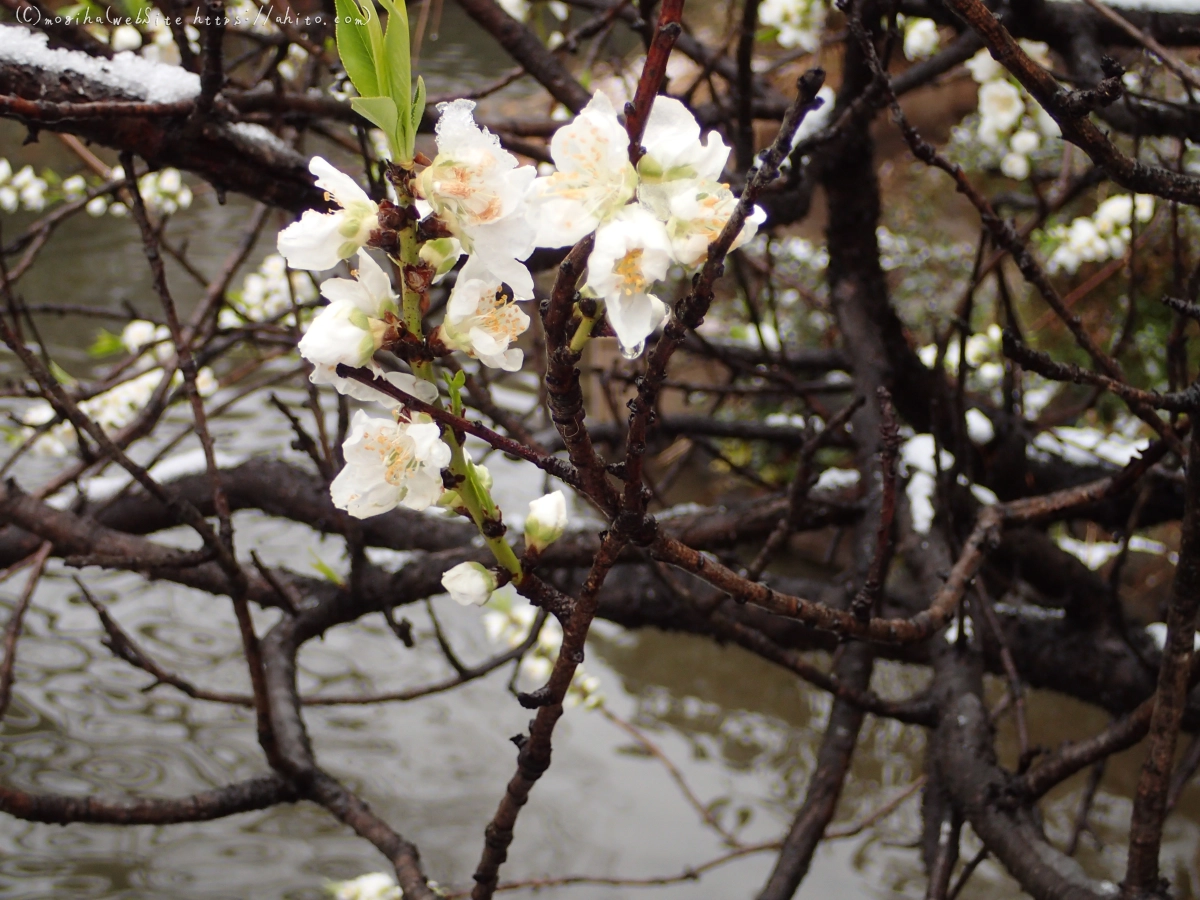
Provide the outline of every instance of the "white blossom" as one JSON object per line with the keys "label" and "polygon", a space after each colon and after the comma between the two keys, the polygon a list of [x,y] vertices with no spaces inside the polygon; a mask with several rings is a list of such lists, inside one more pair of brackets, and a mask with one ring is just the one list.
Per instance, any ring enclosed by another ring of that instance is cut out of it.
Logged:
{"label": "white blossom", "polygon": [[321,286],[321,294],[331,301],[313,320],[298,345],[299,353],[315,366],[311,379],[316,383],[343,383],[334,370],[339,363],[358,368],[369,363],[376,349],[381,346],[389,315],[394,319],[399,315],[398,299],[393,292],[388,276],[368,253],[360,251],[358,255],[359,266],[354,279],[335,278],[326,280]]}
{"label": "white blossom", "polygon": [[354,255],[369,239],[372,232],[378,229],[378,207],[354,180],[318,156],[310,160],[309,169],[317,177],[316,185],[324,190],[340,208],[332,213],[322,213],[312,210],[305,211],[300,220],[290,225],[279,234],[278,250],[293,268],[320,271],[334,267],[342,260]]}
{"label": "white blossom", "polygon": [[1010,147],[1012,152],[1024,155],[1028,155],[1036,151],[1040,147],[1041,136],[1035,131],[1028,129],[1021,129],[1013,134],[1010,140]]}
{"label": "white blossom", "polygon": [[556,131],[549,148],[557,170],[553,174],[538,178],[533,182],[529,198],[529,213],[536,228],[535,247],[560,247],[572,245],[618,213],[633,197],[637,183],[637,174],[628,158],[628,135],[618,120],[610,100],[601,92],[596,92],[589,103],[574,120]]}
{"label": "white blossom", "polygon": [[623,352],[632,355],[639,353],[646,337],[664,320],[667,312],[665,304],[649,292],[653,283],[665,277],[671,261],[669,236],[663,223],[640,205],[635,204],[624,208],[612,219],[597,230],[594,249],[589,259],[586,286],[594,295],[604,299],[607,318],[616,334]]}
{"label": "white blossom", "polygon": [[262,322],[278,320],[284,325],[294,325],[294,318],[292,314],[293,298],[296,304],[309,304],[316,299],[318,291],[311,278],[305,272],[288,270],[286,262],[282,256],[272,253],[265,257],[257,270],[246,275],[242,283],[240,293],[234,295],[221,312],[218,322],[222,328],[238,328],[245,322]]}
{"label": "white blossom", "polygon": [[485,604],[497,587],[497,579],[491,571],[478,562],[463,562],[446,571],[441,578],[441,583],[454,601],[465,606],[474,605],[481,606]]}
{"label": "white blossom", "polygon": [[1049,68],[1052,63],[1049,51],[1049,45],[1044,42],[1030,40],[1022,38],[1018,40],[1018,44],[1025,53],[1036,63],[1044,68]]}
{"label": "white blossom", "polygon": [[1031,168],[1029,160],[1026,155],[1014,152],[1009,152],[1002,159],[1000,165],[1001,172],[1007,177],[1016,180],[1023,180],[1029,176]]}
{"label": "white blossom", "polygon": [[0,159],[0,209],[6,212],[14,212],[21,208],[30,211],[41,211],[45,206],[45,195],[48,189],[47,182],[35,174],[32,166],[26,165],[14,174],[10,163],[5,159]]}
{"label": "white blossom", "polygon": [[562,536],[567,524],[567,513],[566,498],[562,491],[558,490],[530,502],[528,515],[525,522],[524,531],[526,545],[539,551],[543,550]]}
{"label": "white blossom", "polygon": [[113,29],[110,39],[110,45],[114,51],[138,50],[142,44],[142,37],[137,28],[131,25],[121,25]]}
{"label": "white blossom", "polygon": [[425,509],[436,501],[443,490],[441,469],[450,463],[451,449],[441,440],[439,427],[423,416],[416,416],[410,421],[373,417],[359,409],[352,420],[350,433],[343,446],[346,465],[331,484],[331,495],[335,506],[358,518],[365,518],[387,512],[399,505],[415,510]]}
{"label": "white blossom", "polygon": [[173,168],[167,168],[157,172],[146,173],[139,181],[139,191],[147,207],[162,215],[170,215],[180,210],[189,208],[193,199],[192,191],[182,180],[180,172]]}
{"label": "white blossom", "polygon": [[645,152],[636,166],[639,179],[637,191],[640,200],[651,205],[666,199],[674,189],[686,188],[695,181],[715,181],[719,179],[731,151],[716,131],[711,131],[702,144],[700,126],[686,106],[676,99],[659,95],[654,99],[641,142]]}
{"label": "white blossom", "polygon": [[61,186],[65,196],[68,199],[77,199],[85,194],[87,190],[87,184],[86,179],[82,176],[77,174],[64,179]]}
{"label": "white blossom", "polygon": [[937,26],[933,20],[925,18],[908,18],[904,24],[904,36],[903,51],[906,58],[913,61],[921,60],[932,56],[939,47],[939,36]]}
{"label": "white blossom", "polygon": [[157,326],[153,323],[145,320],[132,320],[124,327],[120,339],[127,352],[132,355],[137,355],[157,342],[169,338],[169,330],[162,326]]}
{"label": "white blossom", "polygon": [[1153,218],[1155,206],[1155,198],[1151,195],[1140,194],[1135,196],[1134,201],[1134,209],[1135,217],[1139,223],[1147,223]]}
{"label": "white blossom", "polygon": [[529,0],[499,0],[499,3],[506,13],[519,21],[523,22],[527,19],[530,8],[530,4]]}
{"label": "white blossom", "polygon": [[980,138],[987,144],[995,146],[1000,143],[1001,137],[1013,129],[1020,121],[1025,109],[1020,92],[1017,87],[1005,80],[995,80],[984,84],[979,90],[979,111],[981,118],[979,129]]}
{"label": "white blossom", "polygon": [[965,64],[975,81],[981,85],[1002,77],[1006,71],[1002,65],[993,58],[989,50],[985,48],[980,50],[969,60]]}
{"label": "white blossom", "polygon": [[811,53],[819,47],[826,14],[825,5],[819,0],[763,0],[759,8],[759,20],[762,25],[777,29],[776,41],[784,48],[799,47]]}
{"label": "white blossom", "polygon": [[[687,189],[676,192],[668,199],[666,224],[674,259],[687,268],[697,267],[706,260],[709,245],[716,240],[729,220],[738,202],[727,186],[712,181],[692,182]],[[767,214],[756,205],[746,217],[745,223],[729,248],[736,249],[753,238]]]}
{"label": "white blossom", "polygon": [[471,257],[460,273],[450,296],[441,330],[442,341],[451,348],[465,352],[490,367],[511,371],[519,371],[523,358],[522,350],[511,345],[529,327],[529,317],[517,304],[517,298],[511,288]]}
{"label": "white blossom", "polygon": [[532,295],[532,277],[519,261],[527,258],[534,245],[534,227],[526,215],[525,198],[537,172],[532,166],[518,166],[516,159],[501,147],[497,137],[475,123],[472,113],[475,103],[466,99],[438,105],[440,116],[436,129],[439,153],[430,166],[423,170],[416,182],[418,192],[459,241],[466,252],[479,258],[499,278],[524,295]]}

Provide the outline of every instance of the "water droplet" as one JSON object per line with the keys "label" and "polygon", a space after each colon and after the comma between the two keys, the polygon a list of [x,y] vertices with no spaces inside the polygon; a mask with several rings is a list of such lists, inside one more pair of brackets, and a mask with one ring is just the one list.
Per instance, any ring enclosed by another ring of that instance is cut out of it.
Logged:
{"label": "water droplet", "polygon": [[621,345],[620,350],[622,357],[628,360],[632,360],[638,358],[643,352],[645,345],[645,341],[641,340],[631,347],[627,347]]}

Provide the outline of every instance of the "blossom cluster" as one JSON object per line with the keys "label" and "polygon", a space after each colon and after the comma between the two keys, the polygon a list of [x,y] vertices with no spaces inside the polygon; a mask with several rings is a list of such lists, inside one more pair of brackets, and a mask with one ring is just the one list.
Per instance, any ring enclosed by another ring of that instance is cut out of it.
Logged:
{"label": "blossom cluster", "polygon": [[[483,625],[488,639],[494,644],[507,649],[514,649],[525,642],[536,623],[537,609],[522,599],[516,598],[509,592],[501,592],[494,595],[493,600],[483,617]],[[543,684],[549,677],[559,654],[563,638],[562,626],[551,616],[544,621],[531,648],[522,658],[518,672],[520,677],[531,684]],[[599,679],[577,666],[565,699],[566,705],[579,705],[592,710],[604,703]]]}
{"label": "blossom cluster", "polygon": [[763,0],[759,7],[758,16],[762,25],[775,31],[775,40],[784,48],[800,48],[811,53],[819,47],[827,12],[825,3],[821,0]]}
{"label": "blossom cluster", "polygon": [[218,316],[218,327],[230,329],[242,327],[246,322],[259,322],[278,321],[287,326],[294,326],[293,300],[297,306],[310,304],[317,299],[318,292],[307,272],[288,271],[285,259],[278,254],[269,254],[255,271],[244,277],[240,291],[230,293],[227,303]]}
{"label": "blossom cluster", "polygon": [[1046,269],[1052,273],[1075,273],[1083,263],[1124,257],[1132,236],[1132,222],[1147,223],[1153,218],[1155,203],[1151,195],[1117,195],[1103,201],[1092,216],[1075,218],[1069,225],[1057,224],[1045,230],[1041,243],[1044,251],[1049,253]]}
{"label": "blossom cluster", "polygon": [[[1045,109],[984,49],[965,63],[974,80],[979,84],[977,137],[987,147],[1002,154],[999,168],[1007,177],[1019,180],[1027,178],[1031,170],[1030,156],[1041,148],[1044,140],[1056,138],[1062,134],[1057,124]],[[1022,39],[1019,43],[1024,51],[1042,67],[1050,67],[1049,50],[1047,44]]]}
{"label": "blossom cluster", "polygon": [[48,184],[46,180],[37,176],[31,166],[27,165],[15,173],[8,159],[0,158],[0,210],[11,213],[23,208],[28,211],[40,211],[45,207]]}
{"label": "blossom cluster", "polygon": [[[542,177],[501,148],[498,139],[473,121],[473,102],[463,100],[441,105],[436,131],[438,155],[410,181],[426,233],[435,235],[420,247],[420,257],[432,282],[444,277],[466,255],[451,292],[442,324],[431,338],[449,350],[463,352],[488,366],[511,371],[521,368],[524,355],[515,344],[530,322],[518,303],[533,297],[533,279],[524,263],[535,247],[566,247],[596,232],[583,293],[604,301],[606,316],[626,354],[636,354],[667,315],[666,305],[651,292],[673,264],[690,269],[700,266],[738,203],[728,186],[718,182],[730,150],[715,133],[702,142],[700,127],[681,102],[665,97],[656,98],[643,137],[644,151],[636,169],[629,159],[627,134],[605,94],[598,92],[578,117],[555,134],[550,149],[557,169]],[[314,319],[299,344],[300,353],[315,367],[311,379],[362,399],[382,400],[381,394],[336,374],[337,365],[374,368],[373,354],[408,331],[400,301],[388,275],[366,248],[402,216],[391,203],[376,204],[354,180],[317,156],[309,167],[335,206],[331,212],[309,211],[278,235],[279,252],[291,268],[321,272],[353,259],[353,276],[325,279],[319,291],[329,302]],[[449,461],[449,449],[430,420],[394,405],[391,419],[357,413],[345,449],[347,467],[332,484],[336,504],[358,516],[376,515],[399,504],[420,510],[439,500],[442,490],[440,471]],[[394,374],[407,392],[430,403],[438,398],[432,382]],[[735,247],[752,237],[765,215],[756,207],[734,242]]]}
{"label": "blossom cluster", "polygon": [[[81,411],[100,426],[105,433],[113,435],[134,421],[149,403],[165,375],[162,365],[168,363],[175,354],[169,332],[165,326],[142,320],[134,320],[127,325],[121,334],[121,342],[129,355],[135,358],[131,368],[138,373],[108,390],[86,399],[78,404]],[[25,410],[21,417],[22,427],[17,436],[22,440],[33,439],[32,450],[39,455],[61,457],[68,455],[76,449],[78,435],[69,421],[55,421],[59,418],[51,404],[44,399],[37,401]],[[197,372],[196,388],[203,398],[215,393],[219,385],[211,369],[204,367]],[[172,388],[182,384],[182,374],[177,368],[172,377]]]}

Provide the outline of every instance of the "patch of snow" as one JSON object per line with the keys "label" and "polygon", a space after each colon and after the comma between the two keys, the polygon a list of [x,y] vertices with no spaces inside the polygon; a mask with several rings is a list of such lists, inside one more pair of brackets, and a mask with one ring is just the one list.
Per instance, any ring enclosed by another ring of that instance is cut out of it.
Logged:
{"label": "patch of snow", "polygon": [[115,54],[111,60],[92,56],[80,51],[48,48],[48,35],[30,31],[19,25],[2,25],[0,29],[0,63],[35,68],[49,73],[73,74],[107,86],[129,97],[156,103],[167,103],[193,99],[200,91],[200,77],[179,67],[152,62],[127,51]]}
{"label": "patch of snow", "polygon": [[860,482],[860,472],[856,469],[849,469],[830,468],[823,470],[813,489],[831,491],[854,486]]}
{"label": "patch of snow", "polygon": [[229,130],[237,136],[251,142],[268,146],[276,152],[292,152],[291,148],[276,135],[262,125],[251,123],[236,123],[228,126]]}

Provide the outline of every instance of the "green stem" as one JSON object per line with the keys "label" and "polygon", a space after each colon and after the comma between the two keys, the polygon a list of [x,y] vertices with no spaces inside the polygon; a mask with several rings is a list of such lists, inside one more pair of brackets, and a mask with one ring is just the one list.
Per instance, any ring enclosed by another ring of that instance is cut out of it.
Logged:
{"label": "green stem", "polygon": [[[443,427],[443,436],[452,450],[450,470],[462,479],[457,490],[471,517],[498,563],[510,573],[514,582],[519,584],[523,577],[522,565],[510,545],[502,538],[491,538],[486,535],[485,524],[501,520],[499,511],[490,493],[479,481],[462,447],[452,429]],[[420,265],[419,246],[415,225],[410,223],[399,232],[400,246],[399,262],[402,278],[402,315],[409,332],[418,337],[422,337],[422,295],[409,287],[406,275],[410,269],[414,270]],[[436,376],[431,362],[412,364],[414,375],[436,385]],[[404,195],[402,186],[398,185],[400,206],[412,205],[412,198]]]}
{"label": "green stem", "polygon": [[596,323],[597,319],[585,316],[583,316],[570,342],[569,347],[571,353],[576,354],[581,353],[587,342],[590,338],[592,330]]}
{"label": "green stem", "polygon": [[519,584],[523,578],[522,566],[511,546],[501,537],[488,537],[484,528],[485,522],[499,520],[497,508],[488,490],[480,484],[462,446],[451,429],[445,429],[445,437],[452,451],[450,470],[463,479],[457,488],[459,495],[497,562],[509,572],[514,582]]}

